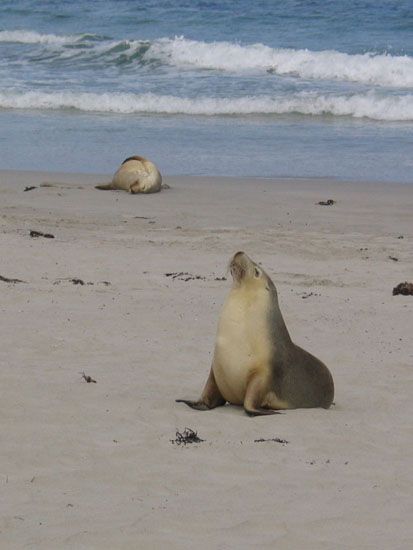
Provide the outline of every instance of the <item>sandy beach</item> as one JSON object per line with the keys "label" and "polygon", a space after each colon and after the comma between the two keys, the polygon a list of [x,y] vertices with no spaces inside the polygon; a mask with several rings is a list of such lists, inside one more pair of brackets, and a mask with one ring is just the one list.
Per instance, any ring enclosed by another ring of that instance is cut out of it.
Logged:
{"label": "sandy beach", "polygon": [[[392,289],[399,283],[413,280],[413,185],[287,179],[269,180],[193,177],[164,177],[171,188],[147,197],[95,190],[92,185],[109,180],[109,175],[90,175],[0,171],[1,277],[23,282],[0,281],[2,329],[1,361],[0,547],[6,549],[191,549],[407,549],[413,546],[412,332],[413,296],[392,296]],[[232,282],[226,268],[231,255],[242,249],[265,268],[277,286],[281,309],[293,340],[325,362],[334,376],[336,393],[332,409],[291,410],[277,416],[249,418],[240,407],[227,406],[206,412],[194,411],[174,399],[199,397],[210,367],[219,311]],[[188,426],[205,441],[184,446],[172,441]],[[30,231],[52,234],[54,238],[30,237]],[[330,198],[337,202],[329,207],[317,204]],[[91,376],[98,383],[87,383],[81,373]]]}

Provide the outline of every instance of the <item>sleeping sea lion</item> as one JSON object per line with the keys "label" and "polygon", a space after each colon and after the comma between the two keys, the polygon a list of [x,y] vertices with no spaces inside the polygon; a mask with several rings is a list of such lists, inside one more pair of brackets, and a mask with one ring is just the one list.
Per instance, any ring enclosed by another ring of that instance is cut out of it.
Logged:
{"label": "sleeping sea lion", "polygon": [[141,156],[133,156],[124,160],[120,167],[114,175],[111,183],[96,185],[95,188],[103,190],[125,190],[133,194],[140,193],[154,193],[160,191],[162,186],[162,177],[155,164]]}

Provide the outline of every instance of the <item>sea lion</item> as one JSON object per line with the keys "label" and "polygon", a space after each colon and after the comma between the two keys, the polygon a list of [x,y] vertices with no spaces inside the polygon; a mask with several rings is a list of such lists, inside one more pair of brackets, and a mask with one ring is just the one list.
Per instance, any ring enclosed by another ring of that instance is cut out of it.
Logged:
{"label": "sea lion", "polygon": [[233,285],[220,315],[211,370],[200,399],[196,401],[177,399],[197,410],[208,410],[229,403],[242,406],[250,416],[277,414],[278,410],[317,407],[329,408],[334,398],[334,386],[332,377],[327,367],[318,359],[292,342],[279,307],[276,287],[266,272],[243,252],[236,252],[230,263],[230,271],[233,278]]}
{"label": "sea lion", "polygon": [[103,190],[125,190],[133,194],[140,193],[154,193],[160,191],[162,186],[162,177],[155,164],[141,156],[132,156],[124,160],[119,168],[114,175],[111,183],[96,185],[95,188]]}

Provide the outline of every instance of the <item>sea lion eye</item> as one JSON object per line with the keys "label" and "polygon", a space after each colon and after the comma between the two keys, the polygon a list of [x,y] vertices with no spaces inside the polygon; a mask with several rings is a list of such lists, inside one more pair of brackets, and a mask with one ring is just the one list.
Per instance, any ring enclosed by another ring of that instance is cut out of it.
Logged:
{"label": "sea lion eye", "polygon": [[254,270],[255,277],[258,278],[260,276],[260,272],[258,268],[255,267]]}

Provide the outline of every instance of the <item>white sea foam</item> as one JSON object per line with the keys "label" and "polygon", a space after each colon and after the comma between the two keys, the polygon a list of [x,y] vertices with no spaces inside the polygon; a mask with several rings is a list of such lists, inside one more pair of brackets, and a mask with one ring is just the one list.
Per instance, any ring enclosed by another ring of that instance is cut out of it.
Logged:
{"label": "white sea foam", "polygon": [[52,34],[42,34],[34,31],[22,30],[17,30],[13,31],[0,31],[0,42],[5,42],[27,44],[41,44],[62,45],[76,42],[80,38],[73,35],[65,36],[60,36]]}
{"label": "white sea foam", "polygon": [[347,116],[357,118],[367,118],[380,121],[413,121],[413,95],[393,95],[381,96],[374,92],[349,95],[330,95],[305,92],[283,97],[204,98],[182,98],[174,96],[150,94],[112,93],[101,93],[55,92],[51,93],[41,92],[9,92],[0,92],[0,109],[36,109],[49,110],[72,109],[81,111],[126,114],[137,113],[203,115],[209,116],[218,115],[274,115],[287,114]]}
{"label": "white sea foam", "polygon": [[85,49],[77,49],[76,54],[78,60],[92,58],[96,54],[100,57],[107,55],[107,63],[116,62],[118,57],[135,59],[138,64],[143,60],[159,63],[181,68],[216,70],[235,73],[258,72],[262,74],[271,73],[282,76],[289,75],[303,79],[353,82],[369,85],[402,88],[413,88],[413,57],[368,53],[351,55],[333,50],[315,51],[300,49],[274,48],[261,44],[243,45],[231,42],[205,42],[186,39],[182,37],[157,39],[151,42],[130,39],[118,40],[106,40],[93,35],[66,35],[42,34],[35,31],[25,30],[8,31],[4,30],[0,32],[0,42],[10,42],[28,44],[41,44],[46,46],[63,46],[60,54],[64,59],[69,55],[65,46],[84,43]]}
{"label": "white sea foam", "polygon": [[276,49],[260,44],[246,46],[228,42],[219,42],[207,43],[178,37],[172,40],[161,39],[154,41],[145,55],[146,58],[158,58],[171,65],[236,72],[245,71],[265,70],[280,75],[293,75],[307,79],[351,81],[382,86],[413,87],[413,58],[406,56],[377,55],[370,53],[351,55],[335,51],[318,51],[287,49]]}

